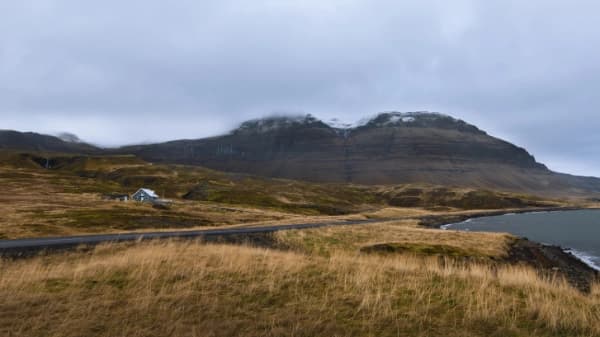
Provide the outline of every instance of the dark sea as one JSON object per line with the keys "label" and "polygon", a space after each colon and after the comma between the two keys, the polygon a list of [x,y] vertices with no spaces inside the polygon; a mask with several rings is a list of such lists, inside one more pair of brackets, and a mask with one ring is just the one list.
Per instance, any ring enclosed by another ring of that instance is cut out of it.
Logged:
{"label": "dark sea", "polygon": [[544,212],[534,213],[514,214],[470,219],[464,222],[442,226],[443,229],[493,232],[506,232],[541,243],[560,246],[594,268],[600,271],[600,210],[580,210],[578,211]]}

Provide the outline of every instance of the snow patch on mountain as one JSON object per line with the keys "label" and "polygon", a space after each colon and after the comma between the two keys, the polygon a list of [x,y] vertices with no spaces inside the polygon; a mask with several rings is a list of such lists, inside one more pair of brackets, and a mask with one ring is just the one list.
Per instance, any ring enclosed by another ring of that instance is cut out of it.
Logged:
{"label": "snow patch on mountain", "polygon": [[345,122],[337,118],[333,118],[325,122],[327,125],[335,129],[350,129],[354,127],[354,124]]}
{"label": "snow patch on mountain", "polygon": [[341,129],[350,130],[365,126],[382,117],[383,116],[388,116],[384,123],[386,125],[415,122],[419,117],[428,116],[431,118],[438,117],[450,117],[440,113],[428,112],[424,111],[420,112],[384,112],[378,113],[369,117],[363,118],[353,123],[345,122],[337,118],[330,119],[324,123],[335,129]]}
{"label": "snow patch on mountain", "polygon": [[286,116],[274,116],[246,121],[237,129],[233,132],[242,132],[263,133],[298,126],[305,126],[309,125],[325,127],[330,127],[337,133],[341,135],[347,135],[354,130],[364,127],[386,127],[419,126],[437,124],[440,122],[452,124],[467,124],[448,115],[436,112],[421,111],[413,112],[404,112],[390,111],[388,112],[382,112],[359,120],[353,123],[347,122],[337,118],[333,118],[326,121],[322,121],[309,114],[308,115]]}
{"label": "snow patch on mountain", "polygon": [[288,128],[293,126],[308,125],[321,122],[320,120],[309,114],[308,115],[294,116],[274,116],[263,118],[250,120],[243,123],[234,132],[249,132],[264,133],[280,129]]}
{"label": "snow patch on mountain", "polygon": [[459,121],[452,117],[441,113],[424,111],[406,112],[389,111],[380,113],[368,118],[363,119],[357,123],[357,127],[365,126],[369,125],[374,126],[400,126],[406,124],[414,123],[420,120],[428,120],[430,121],[440,119],[445,119],[455,121]]}

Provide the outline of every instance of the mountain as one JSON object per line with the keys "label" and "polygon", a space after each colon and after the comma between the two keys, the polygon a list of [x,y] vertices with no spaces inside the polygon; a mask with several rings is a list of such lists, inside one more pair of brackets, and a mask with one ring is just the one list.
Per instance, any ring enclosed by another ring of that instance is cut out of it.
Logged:
{"label": "mountain", "polygon": [[10,130],[0,130],[0,149],[6,149],[24,151],[49,152],[72,153],[94,153],[101,150],[89,144],[83,143],[77,136],[70,134],[62,134],[63,139],[52,136],[29,132],[21,132]]}
{"label": "mountain", "polygon": [[78,137],[70,134],[55,137],[33,133],[0,130],[0,149],[27,151],[87,154],[133,154],[149,162],[196,165],[223,171],[325,183],[350,183],[374,185],[425,183],[450,186],[500,190],[550,196],[600,196],[600,179],[574,176],[552,172],[524,149],[490,135],[471,124],[444,114],[427,112],[385,112],[351,125],[336,121],[324,122],[312,116],[278,116],[247,121],[223,136],[192,140],[179,140],[155,144],[129,146],[116,149],[100,149],[80,141]]}
{"label": "mountain", "polygon": [[204,139],[171,141],[164,143],[124,147],[115,152],[135,154],[148,161],[197,165],[224,171],[254,174],[263,176],[332,183],[387,184],[422,183],[496,189],[558,195],[586,195],[600,192],[600,179],[571,176],[552,172],[524,149],[490,135],[473,125],[444,114],[427,112],[384,112],[354,125],[341,124],[337,121],[326,123],[312,116],[280,116],[247,121],[226,135]]}

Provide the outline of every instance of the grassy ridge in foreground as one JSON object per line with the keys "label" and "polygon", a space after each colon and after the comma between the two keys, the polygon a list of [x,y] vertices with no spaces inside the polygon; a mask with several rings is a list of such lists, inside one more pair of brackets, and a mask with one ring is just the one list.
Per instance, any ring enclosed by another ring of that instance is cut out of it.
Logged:
{"label": "grassy ridge in foreground", "polygon": [[483,263],[450,263],[446,260],[406,255],[376,256],[337,251],[329,256],[314,255],[226,245],[207,245],[185,242],[98,246],[92,253],[73,253],[16,261],[0,261],[0,335],[11,336],[321,336],[595,336],[600,335],[600,288],[595,284],[590,295],[583,295],[560,280],[543,280],[531,268],[506,266],[493,268]]}

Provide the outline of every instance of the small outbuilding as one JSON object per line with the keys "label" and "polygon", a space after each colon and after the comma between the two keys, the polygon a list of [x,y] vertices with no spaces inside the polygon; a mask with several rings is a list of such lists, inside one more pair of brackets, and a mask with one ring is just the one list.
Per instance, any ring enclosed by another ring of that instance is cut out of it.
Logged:
{"label": "small outbuilding", "polygon": [[153,190],[145,188],[140,188],[139,190],[132,195],[131,199],[136,201],[143,202],[152,202],[158,201],[159,197]]}

